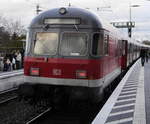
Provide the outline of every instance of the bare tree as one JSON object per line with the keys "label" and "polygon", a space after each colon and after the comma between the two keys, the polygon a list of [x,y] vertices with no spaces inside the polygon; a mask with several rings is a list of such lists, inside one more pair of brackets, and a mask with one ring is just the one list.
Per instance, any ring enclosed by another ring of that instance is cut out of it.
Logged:
{"label": "bare tree", "polygon": [[4,45],[5,44],[10,41],[10,36],[8,32],[6,31],[5,31],[4,27],[1,26],[0,29],[0,46]]}
{"label": "bare tree", "polygon": [[24,26],[22,25],[21,21],[18,20],[8,19],[2,16],[0,16],[0,27],[4,27],[6,31],[8,31],[11,36],[15,33],[17,36],[25,35],[26,34],[26,30]]}
{"label": "bare tree", "polygon": [[21,24],[21,21],[15,21],[11,20],[13,21],[7,23],[7,27],[5,27],[8,32],[9,30],[9,32],[12,36],[15,32],[18,36],[22,36],[21,35],[26,33],[25,27]]}

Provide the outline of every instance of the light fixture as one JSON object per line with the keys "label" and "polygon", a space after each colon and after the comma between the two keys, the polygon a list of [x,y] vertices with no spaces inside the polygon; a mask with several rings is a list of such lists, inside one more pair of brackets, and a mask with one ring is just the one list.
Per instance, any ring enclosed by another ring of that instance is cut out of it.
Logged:
{"label": "light fixture", "polygon": [[63,7],[59,9],[59,13],[62,14],[62,15],[67,13],[67,9]]}

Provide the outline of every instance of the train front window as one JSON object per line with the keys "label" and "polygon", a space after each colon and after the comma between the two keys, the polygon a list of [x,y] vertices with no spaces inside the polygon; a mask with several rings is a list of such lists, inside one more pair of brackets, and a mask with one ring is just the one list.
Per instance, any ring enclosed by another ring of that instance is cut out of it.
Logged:
{"label": "train front window", "polygon": [[64,56],[85,56],[87,52],[87,34],[85,33],[63,33],[62,36],[60,48],[60,54]]}
{"label": "train front window", "polygon": [[48,33],[50,32],[46,33],[44,32],[40,32],[36,34],[36,40],[34,48],[34,54],[41,55],[55,55],[57,51],[58,45],[58,33]]}

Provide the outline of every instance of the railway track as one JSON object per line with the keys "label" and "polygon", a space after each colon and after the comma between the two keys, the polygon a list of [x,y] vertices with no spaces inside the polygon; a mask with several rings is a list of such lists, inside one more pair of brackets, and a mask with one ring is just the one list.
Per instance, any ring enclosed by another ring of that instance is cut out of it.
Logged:
{"label": "railway track", "polygon": [[[40,114],[38,113],[43,113],[47,108],[36,106],[32,106],[27,103],[23,101],[19,101],[18,96],[16,95],[10,97],[6,95],[10,93],[11,92],[7,93],[9,92],[2,92],[4,93],[0,93],[0,99],[2,94],[3,96],[3,101],[1,98],[0,103],[0,122],[1,120],[0,124],[7,124],[5,123],[10,124],[10,123],[17,124],[24,124],[30,120],[34,118],[32,117],[38,117],[36,116]],[[5,99],[4,97],[5,95]]]}
{"label": "railway track", "polygon": [[38,121],[44,117],[45,117],[45,116],[49,111],[50,113],[51,108],[48,108],[48,109],[38,115],[30,120],[31,121],[29,121],[25,124],[34,124],[38,122]]}
{"label": "railway track", "polygon": [[[56,112],[54,111],[50,108],[48,109],[42,113],[41,113],[37,116],[31,120],[26,123],[27,124],[50,124],[48,123],[53,124],[81,124],[80,121],[79,117],[78,119],[77,116],[70,114],[66,114],[65,112],[65,114],[61,112]],[[83,122],[82,124],[84,124]]]}
{"label": "railway track", "polygon": [[[18,88],[16,86],[15,88],[13,87],[18,85],[16,84],[20,84],[23,78],[15,79],[16,77],[14,76],[18,76],[22,75],[23,72],[21,71],[14,71],[16,72],[11,72],[1,73],[0,76],[0,81],[1,79],[0,85],[1,89],[0,87],[0,124],[11,124],[9,123],[18,124],[24,124],[29,120],[34,117],[35,117],[47,109],[46,107],[30,106],[32,105],[27,104],[27,102],[21,101],[19,100],[17,92]],[[11,89],[8,89],[9,88]]]}
{"label": "railway track", "polygon": [[16,91],[19,89],[17,87],[13,87],[15,88],[8,89],[0,92],[0,98],[1,96],[1,95],[5,94]]}
{"label": "railway track", "polygon": [[19,97],[18,96],[14,96],[14,97],[9,98],[2,101],[0,101],[0,105],[2,105],[14,100],[15,100]]}
{"label": "railway track", "polygon": [[17,99],[18,98],[17,91],[18,88],[13,88],[0,92],[0,106],[7,104],[9,102],[11,102]]}
{"label": "railway track", "polygon": [[6,103],[12,100],[17,98],[18,97],[17,94],[17,88],[13,88],[0,92],[0,105],[4,103]]}
{"label": "railway track", "polygon": [[61,111],[58,111],[52,108],[48,108],[47,110],[41,113],[35,117],[31,119],[31,120],[26,123],[27,124],[91,124],[89,123],[93,120],[90,120],[91,115],[87,115],[90,114],[82,111],[71,112],[69,111],[68,113],[67,109],[65,112],[65,110]]}

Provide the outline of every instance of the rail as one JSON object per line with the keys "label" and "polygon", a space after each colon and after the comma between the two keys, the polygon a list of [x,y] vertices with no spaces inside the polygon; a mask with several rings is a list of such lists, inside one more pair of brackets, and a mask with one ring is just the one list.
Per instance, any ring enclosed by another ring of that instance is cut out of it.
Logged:
{"label": "rail", "polygon": [[12,88],[2,91],[0,91],[0,95],[10,92],[15,91],[19,88],[15,87],[13,88]]}
{"label": "rail", "polygon": [[36,121],[41,118],[52,109],[50,108],[49,108],[37,116],[35,117],[31,120],[26,123],[27,124],[31,124],[35,122]]}
{"label": "rail", "polygon": [[0,105],[8,102],[9,101],[10,101],[17,98],[18,96],[16,94],[17,88],[13,88],[0,92]]}
{"label": "rail", "polygon": [[14,96],[12,97],[2,101],[0,101],[0,105],[8,103],[10,101],[14,100],[18,98],[18,96]]}

